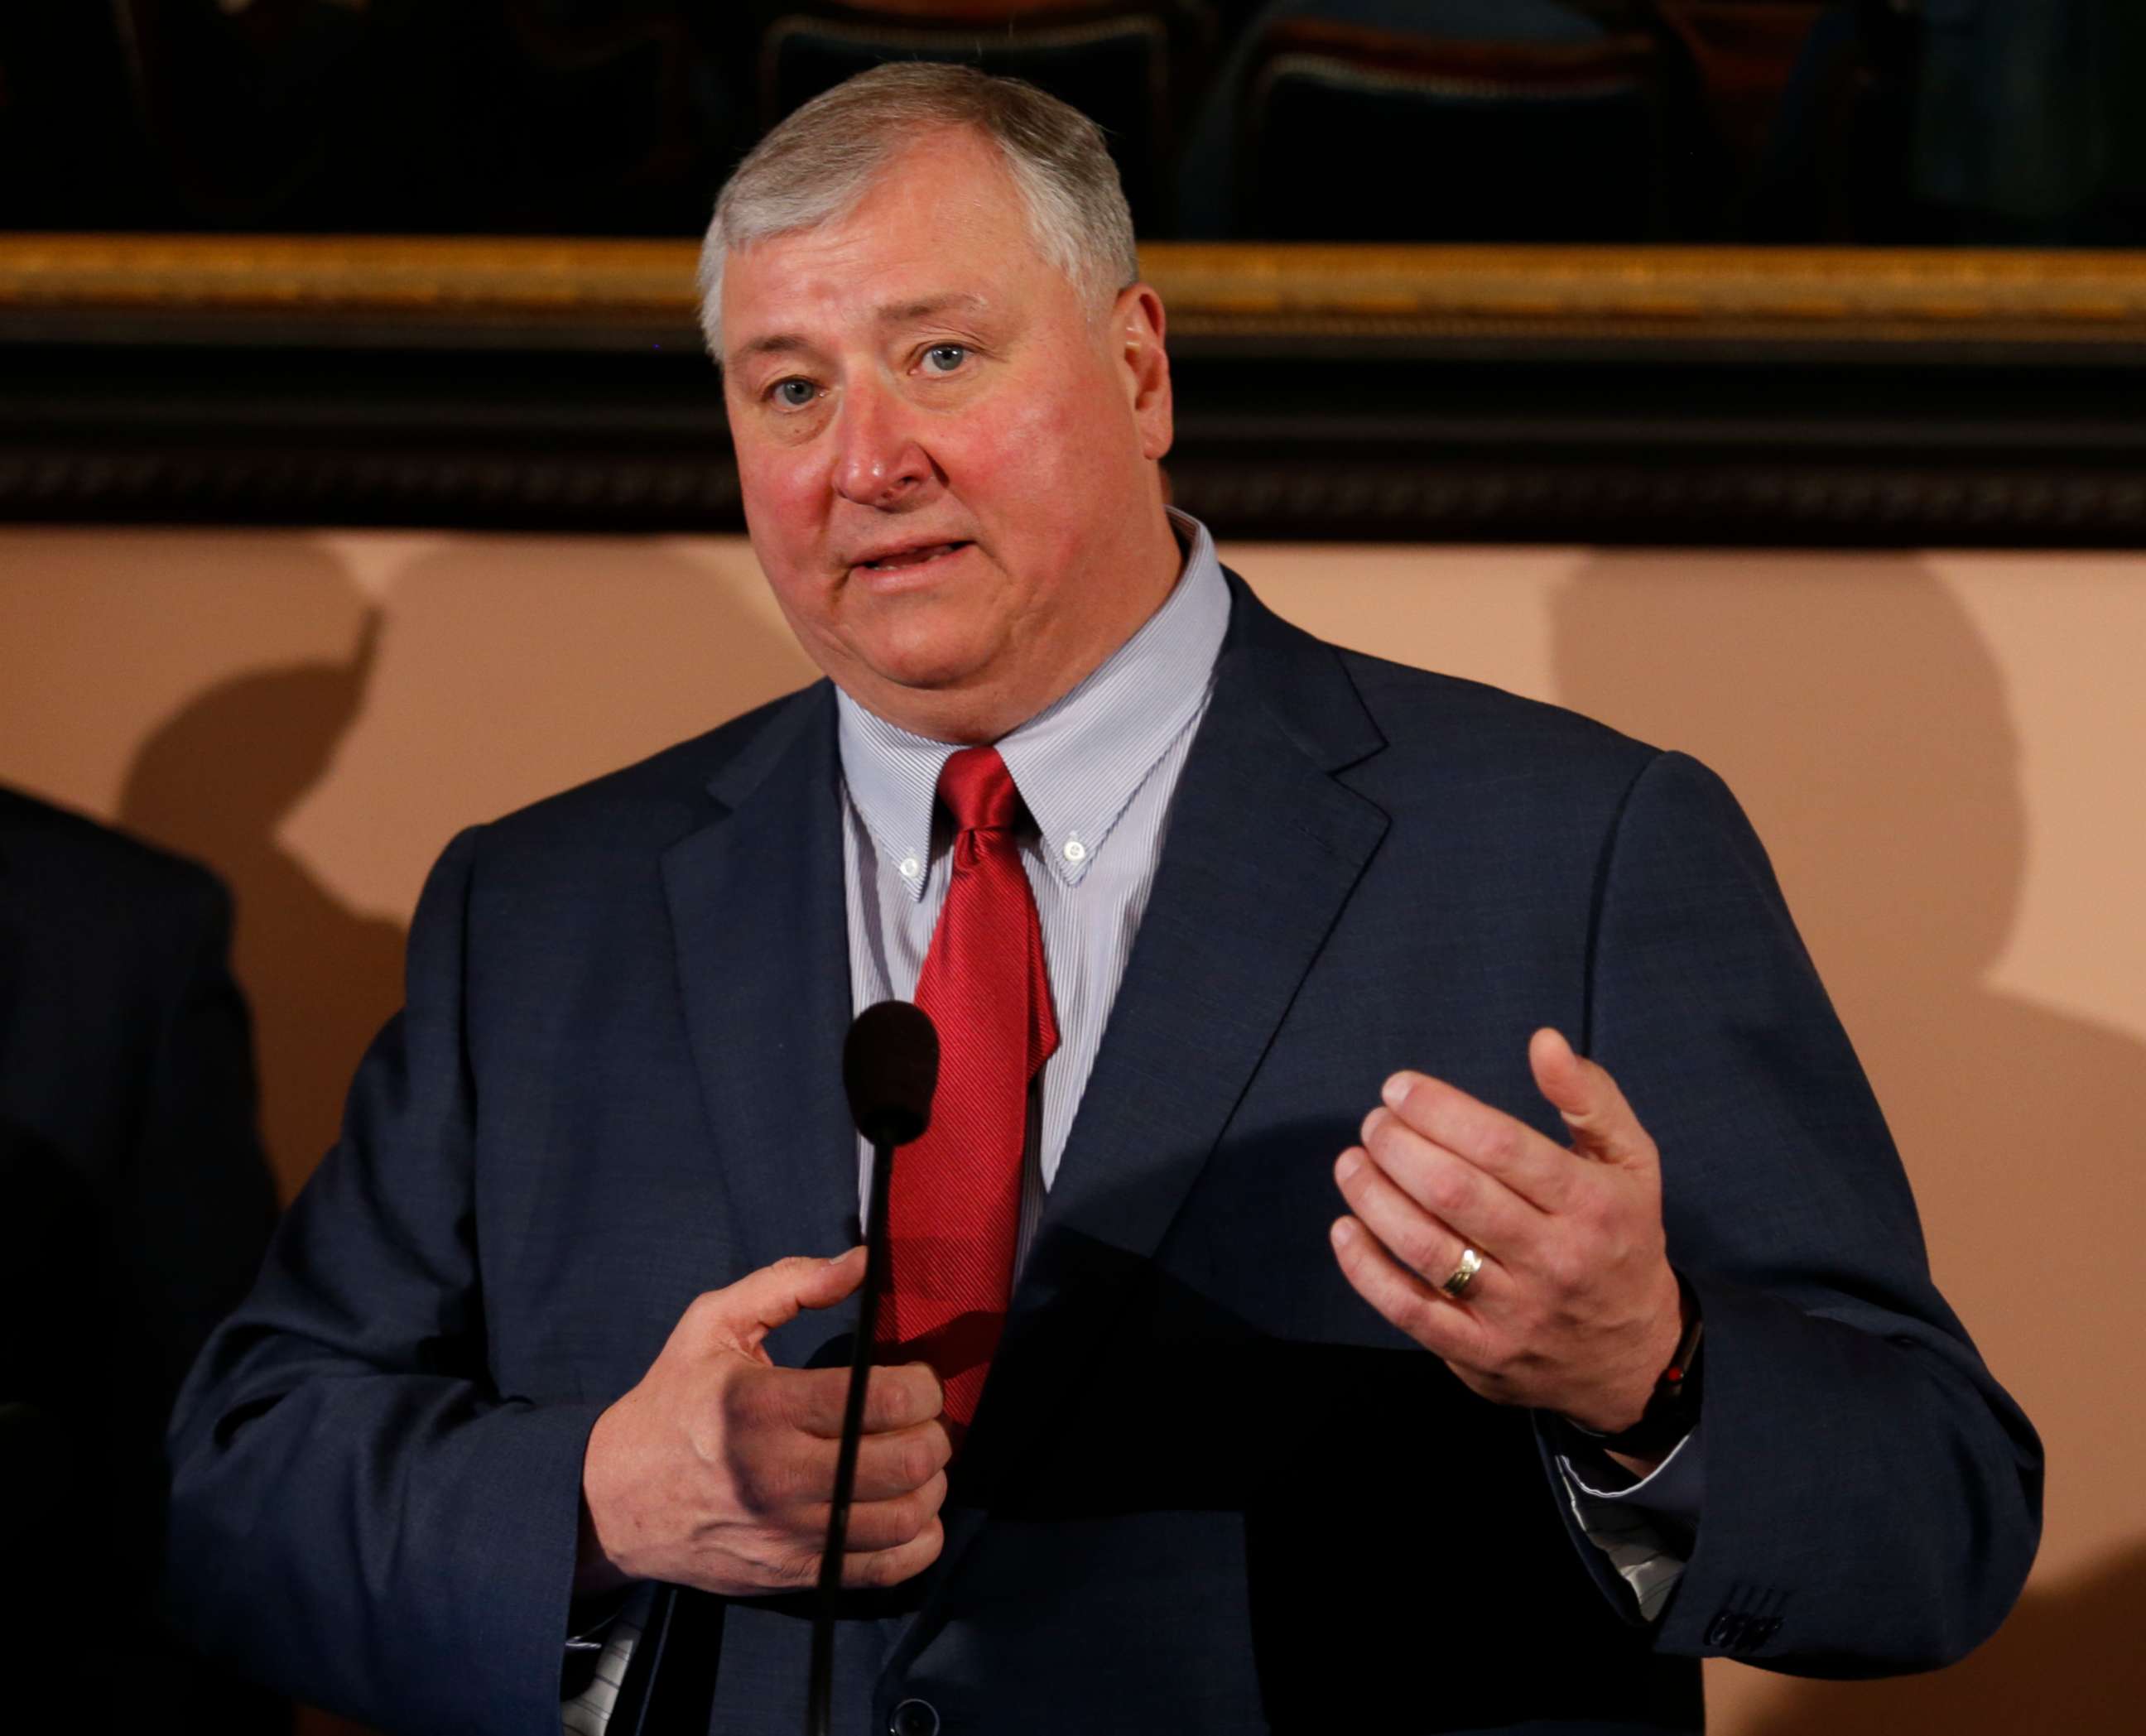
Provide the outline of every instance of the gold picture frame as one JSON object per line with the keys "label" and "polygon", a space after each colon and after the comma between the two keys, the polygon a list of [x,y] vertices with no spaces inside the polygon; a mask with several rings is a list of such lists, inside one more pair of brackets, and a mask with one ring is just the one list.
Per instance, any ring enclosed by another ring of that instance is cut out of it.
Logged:
{"label": "gold picture frame", "polygon": [[[2146,546],[2146,252],[1155,243],[1141,260],[1168,307],[1179,417],[1169,471],[1179,501],[1233,537],[1853,546]],[[736,531],[743,521],[723,411],[695,321],[695,246],[691,241],[18,234],[0,237],[0,519],[397,525],[597,531]]]}
{"label": "gold picture frame", "polygon": [[[1791,343],[2131,346],[2146,342],[2146,252],[1683,247],[1281,245],[1162,242],[1142,248],[1142,268],[1163,294],[1175,332],[1199,340],[1318,337],[1363,341],[1511,339]],[[496,327],[691,328],[696,247],[682,241],[17,235],[0,237],[0,322],[14,329],[90,328],[100,317],[425,325],[443,333]]]}

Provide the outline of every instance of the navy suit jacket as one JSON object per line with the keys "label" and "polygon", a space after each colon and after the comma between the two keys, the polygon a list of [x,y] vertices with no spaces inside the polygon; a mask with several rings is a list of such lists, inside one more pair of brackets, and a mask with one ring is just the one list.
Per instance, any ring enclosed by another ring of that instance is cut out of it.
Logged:
{"label": "navy suit jacket", "polygon": [[[1557,709],[1335,649],[1277,621],[1239,584],[1212,701],[1181,778],[1152,895],[956,1480],[941,1560],[910,1587],[855,1601],[837,1651],[839,1729],[882,1731],[900,1699],[928,1699],[950,1733],[1695,1729],[1699,1656],[1727,1650],[1777,1669],[1849,1674],[1939,1664],[1990,1633],[2017,1594],[2038,1533],[2039,1447],[1930,1282],[1910,1195],[1879,1115],[1746,823],[1710,773]],[[457,838],[431,879],[412,934],[407,1005],[360,1069],[342,1139],[285,1220],[256,1293],[203,1354],[175,1424],[174,1599],[201,1639],[309,1699],[397,1730],[553,1730],[587,1429],[642,1374],[691,1297],[789,1254],[836,1252],[856,1240],[857,1160],[836,1068],[850,1009],[833,693],[822,683],[641,764]],[[1329,1251],[1333,1163],[1392,1067],[1419,1066],[1555,1132],[1526,1070],[1528,1034],[1545,1023],[1572,1033],[1615,1075],[1664,1154],[1669,1243],[1708,1320],[1704,1514],[1683,1584],[1651,1628],[1575,1527],[1527,1414],[1481,1401],[1350,1291]],[[773,1598],[725,1609],[714,1728],[789,1734],[802,1724],[807,1606]],[[781,1363],[840,1356],[842,1311],[805,1315],[769,1341]]]}
{"label": "navy suit jacket", "polygon": [[274,1191],[255,1129],[255,1093],[248,1012],[228,969],[231,897],[207,869],[12,790],[0,789],[0,1630],[27,1642],[0,1724],[89,1729],[213,1727],[232,1736],[288,1729],[288,1710],[236,1685],[176,1649],[152,1625],[164,1489],[160,1444],[174,1394],[213,1326],[246,1293],[275,1220]]}

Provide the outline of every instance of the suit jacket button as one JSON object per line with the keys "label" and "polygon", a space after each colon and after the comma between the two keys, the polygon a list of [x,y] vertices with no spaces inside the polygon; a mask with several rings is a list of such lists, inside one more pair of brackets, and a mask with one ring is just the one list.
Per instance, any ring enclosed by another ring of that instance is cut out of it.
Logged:
{"label": "suit jacket button", "polygon": [[912,1697],[899,1703],[893,1710],[889,1724],[890,1736],[938,1736],[941,1724],[936,1709],[929,1701]]}

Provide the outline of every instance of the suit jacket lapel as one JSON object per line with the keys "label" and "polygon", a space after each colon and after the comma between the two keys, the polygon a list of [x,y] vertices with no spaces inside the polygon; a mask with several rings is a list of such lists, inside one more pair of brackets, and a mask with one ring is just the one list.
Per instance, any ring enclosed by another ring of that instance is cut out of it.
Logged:
{"label": "suit jacket lapel", "polygon": [[[1061,1306],[1101,1249],[1131,1262],[1150,1259],[1226,1126],[1300,985],[1385,832],[1388,816],[1333,776],[1384,746],[1334,650],[1273,617],[1232,575],[1233,612],[1210,701],[1175,796],[1153,892],[1025,1269],[969,1447],[983,1491],[1030,1459],[1031,1430],[1049,1427],[1053,1400],[1033,1402],[1040,1392],[1071,1397],[1111,1323],[1088,1286],[1072,1307]],[[966,1538],[949,1528],[949,1572]],[[1009,1393],[1007,1405],[993,1406],[994,1389]]]}
{"label": "suit jacket lapel", "polygon": [[[1330,650],[1311,641],[1288,646],[1285,629],[1240,589],[1211,703],[1174,799],[1156,882],[1038,1231],[1037,1245],[1071,1230],[1142,1259],[1152,1254],[1222,1130],[1301,981],[1387,826],[1385,814],[1330,776],[1336,749],[1346,764],[1382,745],[1375,733],[1306,742],[1275,701],[1304,683],[1341,688],[1362,732],[1371,729]],[[1049,1262],[1038,1268],[1038,1288],[1049,1284]]]}
{"label": "suit jacket lapel", "polygon": [[[840,1056],[851,1006],[833,691],[824,681],[799,696],[708,787],[725,812],[665,851],[663,868],[690,1040],[711,1127],[722,1147],[715,1176],[725,1195],[736,1277],[788,1255],[837,1253],[856,1240],[858,1176],[856,1143],[841,1087]],[[799,1323],[806,1338],[825,1338],[830,1323],[824,1316]]]}

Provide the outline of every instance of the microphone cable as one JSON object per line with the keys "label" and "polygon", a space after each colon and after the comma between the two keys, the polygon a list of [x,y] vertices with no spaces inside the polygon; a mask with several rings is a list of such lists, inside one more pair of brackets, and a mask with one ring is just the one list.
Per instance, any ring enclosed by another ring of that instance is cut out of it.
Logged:
{"label": "microphone cable", "polygon": [[937,1032],[928,1015],[910,1002],[887,1000],[866,1009],[854,1021],[845,1043],[842,1075],[854,1121],[875,1152],[866,1225],[866,1269],[862,1282],[826,1544],[820,1567],[811,1647],[806,1736],[829,1736],[834,1623],[880,1302],[886,1287],[889,1254],[886,1221],[889,1185],[895,1149],[921,1136],[928,1126],[940,1061]]}

